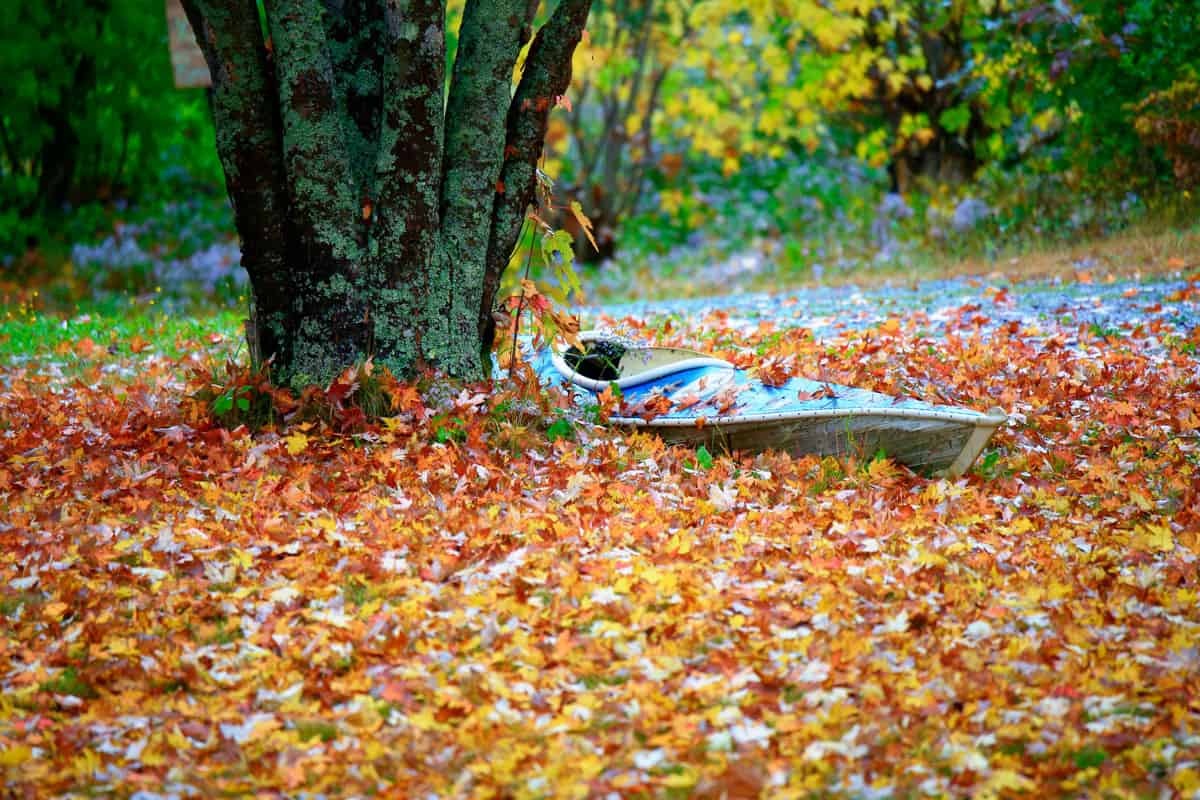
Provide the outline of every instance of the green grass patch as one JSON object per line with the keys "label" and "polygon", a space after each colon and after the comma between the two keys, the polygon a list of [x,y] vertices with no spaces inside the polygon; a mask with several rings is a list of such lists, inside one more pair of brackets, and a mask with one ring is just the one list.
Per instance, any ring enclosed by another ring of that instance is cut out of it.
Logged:
{"label": "green grass patch", "polygon": [[68,667],[54,679],[42,683],[39,687],[40,691],[63,695],[69,695],[85,699],[96,699],[99,695],[95,689],[80,678],[73,667]]}
{"label": "green grass patch", "polygon": [[307,742],[314,739],[318,739],[323,743],[328,743],[338,738],[339,732],[335,725],[327,722],[317,720],[315,721],[300,721],[295,724],[295,729],[302,742]]}
{"label": "green grass patch", "polygon": [[129,301],[124,304],[111,300],[89,305],[82,305],[70,316],[47,313],[20,306],[0,309],[0,358],[58,356],[69,363],[85,362],[111,355],[157,354],[175,359],[197,351],[207,351],[216,347],[237,349],[240,345],[242,310],[192,310],[174,309],[151,302]]}
{"label": "green grass patch", "polygon": [[13,616],[22,608],[26,606],[36,604],[42,602],[42,597],[38,593],[30,592],[22,593],[0,597],[0,616],[9,617]]}
{"label": "green grass patch", "polygon": [[1097,748],[1087,747],[1075,752],[1072,756],[1072,761],[1078,769],[1085,769],[1101,766],[1107,758],[1106,752]]}

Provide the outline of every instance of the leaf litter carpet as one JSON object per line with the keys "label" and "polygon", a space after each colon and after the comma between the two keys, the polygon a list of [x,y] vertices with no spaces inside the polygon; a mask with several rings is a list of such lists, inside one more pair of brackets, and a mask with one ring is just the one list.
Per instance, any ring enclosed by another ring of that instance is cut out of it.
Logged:
{"label": "leaf litter carpet", "polygon": [[150,344],[62,347],[34,362],[0,367],[0,686],[0,758],[6,796],[156,796],[716,797],[1101,795],[1117,797],[1195,797],[1200,789],[1200,334],[1193,323],[1200,291],[1195,280],[1149,301],[1134,289],[1118,297],[1128,322],[1108,329],[1081,321],[1086,299],[1041,317],[1008,315],[1021,298],[984,287],[933,326],[925,312],[903,310],[814,338],[808,329],[761,320],[736,326],[718,309],[695,315],[686,326],[609,319],[662,342],[693,343],[747,367],[765,357],[769,369],[1012,414],[972,474],[954,481],[925,479],[884,459],[853,461],[772,455],[706,458],[643,435],[622,437],[582,422],[557,441],[509,416],[497,398],[471,390],[433,400],[408,394],[399,417],[349,434],[317,426],[256,434],[212,428],[183,402],[187,371],[219,356],[207,342],[181,343],[191,356],[171,360]]}

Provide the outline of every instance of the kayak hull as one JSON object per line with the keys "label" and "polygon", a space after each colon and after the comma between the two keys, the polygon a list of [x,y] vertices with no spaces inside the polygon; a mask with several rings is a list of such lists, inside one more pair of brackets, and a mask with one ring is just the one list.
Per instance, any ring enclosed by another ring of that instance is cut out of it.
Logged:
{"label": "kayak hull", "polygon": [[983,415],[977,420],[915,418],[843,409],[837,416],[815,417],[784,416],[768,420],[728,421],[713,424],[667,425],[665,420],[643,420],[636,418],[613,418],[615,424],[655,432],[666,442],[697,447],[703,445],[713,452],[759,452],[775,450],[798,456],[806,455],[852,457],[861,461],[882,454],[919,472],[957,476],[969,469],[1003,419]]}

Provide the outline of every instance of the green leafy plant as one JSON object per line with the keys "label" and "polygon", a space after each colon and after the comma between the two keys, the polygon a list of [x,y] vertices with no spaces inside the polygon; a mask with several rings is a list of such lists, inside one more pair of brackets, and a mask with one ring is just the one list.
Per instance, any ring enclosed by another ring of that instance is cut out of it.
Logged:
{"label": "green leafy plant", "polygon": [[706,472],[712,469],[714,462],[714,458],[705,445],[700,445],[695,452],[695,458],[688,463],[688,467],[693,470]]}
{"label": "green leafy plant", "polygon": [[1200,9],[1189,0],[1067,0],[1063,2],[1032,5],[1020,15],[1014,34],[1030,43],[1070,123],[1065,130],[1066,158],[1097,178],[1097,184],[1117,178],[1126,187],[1172,179],[1172,168],[1161,147],[1184,141],[1169,122],[1182,121],[1195,110],[1186,102],[1176,108],[1174,103],[1196,95],[1181,84],[1200,60]]}
{"label": "green leafy plant", "polygon": [[54,679],[44,682],[39,686],[39,690],[58,694],[74,696],[83,699],[97,699],[99,695],[95,688],[81,678],[74,667],[67,667]]}
{"label": "green leafy plant", "polygon": [[467,437],[466,421],[458,416],[439,415],[434,418],[431,423],[434,441],[443,444],[454,442],[465,442]]}
{"label": "green leafy plant", "polygon": [[547,438],[552,442],[562,439],[573,439],[575,436],[575,429],[573,423],[566,416],[560,416],[549,425],[546,431]]}
{"label": "green leafy plant", "polygon": [[189,401],[198,405],[201,415],[209,416],[220,426],[232,429],[243,425],[252,430],[258,430],[279,419],[276,406],[280,391],[271,385],[266,365],[258,367],[240,366],[229,360],[226,365],[226,378],[218,383],[212,375],[199,377],[207,381],[190,395]]}

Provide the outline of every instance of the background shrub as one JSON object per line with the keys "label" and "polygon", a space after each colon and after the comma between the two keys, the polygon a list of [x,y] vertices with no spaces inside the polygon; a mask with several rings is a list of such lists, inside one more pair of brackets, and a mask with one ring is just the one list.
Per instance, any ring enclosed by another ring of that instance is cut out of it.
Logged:
{"label": "background shrub", "polygon": [[9,254],[25,246],[25,238],[53,232],[64,212],[83,204],[140,198],[150,190],[176,188],[183,182],[198,181],[220,187],[222,179],[216,155],[207,100],[202,90],[175,90],[167,47],[167,29],[162,3],[155,0],[51,0],[47,2],[0,3],[0,69],[6,88],[0,95],[0,252]]}

